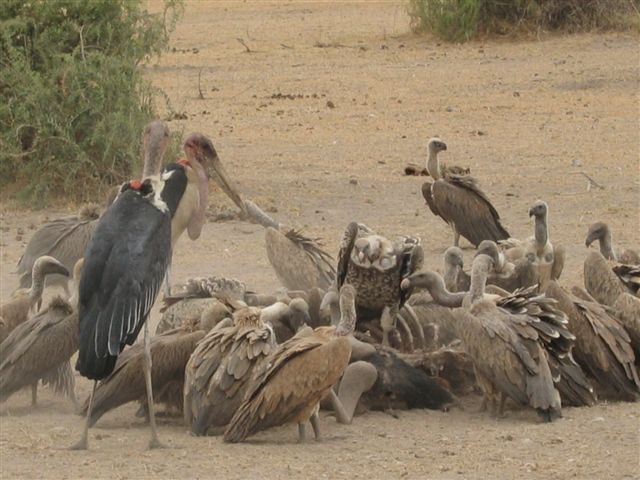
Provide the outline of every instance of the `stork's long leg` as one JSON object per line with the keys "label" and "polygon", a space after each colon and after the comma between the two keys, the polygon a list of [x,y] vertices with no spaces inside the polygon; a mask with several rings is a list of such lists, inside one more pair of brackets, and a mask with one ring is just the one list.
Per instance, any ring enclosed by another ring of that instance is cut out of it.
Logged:
{"label": "stork's long leg", "polygon": [[171,296],[170,274],[171,270],[171,259],[169,259],[166,272],[164,279],[164,295],[167,297]]}
{"label": "stork's long leg", "polygon": [[83,433],[81,438],[79,442],[74,445],[70,447],[70,450],[88,450],[88,431],[89,429],[92,410],[92,404],[98,381],[94,381],[94,382],[92,391],[89,400],[85,423]]}
{"label": "stork's long leg", "polygon": [[409,315],[409,319],[413,325],[417,332],[419,341],[420,343],[419,348],[424,348],[426,345],[426,340],[424,335],[424,331],[417,315],[415,311],[407,302],[404,306]]}
{"label": "stork's long leg", "polygon": [[151,377],[152,362],[150,346],[150,338],[148,326],[148,322],[145,321],[144,328],[144,350],[145,354],[144,359],[144,370],[147,398],[147,404],[149,412],[149,417],[151,429],[151,438],[149,444],[149,449],[159,448],[163,448],[163,446],[159,440],[156,426]]}

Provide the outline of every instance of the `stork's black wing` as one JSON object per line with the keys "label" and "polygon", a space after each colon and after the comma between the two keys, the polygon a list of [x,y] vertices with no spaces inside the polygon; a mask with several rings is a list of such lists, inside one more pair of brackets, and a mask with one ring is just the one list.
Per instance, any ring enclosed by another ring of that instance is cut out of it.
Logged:
{"label": "stork's black wing", "polygon": [[83,272],[79,288],[80,344],[78,361],[76,367],[82,375],[92,379],[101,379],[110,374],[113,369],[118,355],[126,345],[134,342],[154,303],[171,257],[171,216],[168,208],[160,209],[153,203],[153,195],[145,197],[135,190],[127,190],[122,193],[101,218],[91,241],[86,250]]}

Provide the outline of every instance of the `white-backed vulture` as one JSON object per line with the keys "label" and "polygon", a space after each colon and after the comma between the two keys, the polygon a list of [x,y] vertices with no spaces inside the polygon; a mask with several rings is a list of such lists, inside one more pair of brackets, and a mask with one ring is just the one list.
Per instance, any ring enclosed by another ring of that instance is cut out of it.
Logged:
{"label": "white-backed vulture", "polygon": [[4,341],[17,326],[27,321],[29,315],[34,313],[41,304],[46,278],[50,275],[57,275],[65,277],[69,277],[69,271],[64,265],[54,258],[49,256],[41,256],[34,263],[32,269],[33,282],[29,288],[20,288],[13,293],[10,300],[0,306],[0,343]]}
{"label": "white-backed vulture", "polygon": [[[640,323],[638,313],[640,309],[640,298],[634,295],[634,289],[640,285],[640,268],[632,266],[618,264],[613,266],[598,252],[592,251],[587,256],[584,262],[584,285],[589,294],[597,301],[614,309],[613,313],[621,321],[631,337],[634,350],[640,354]],[[637,278],[635,278],[634,271],[638,270]]]}
{"label": "white-backed vulture", "polygon": [[156,328],[156,334],[180,327],[183,321],[195,318],[199,318],[207,312],[206,315],[221,320],[226,317],[225,312],[230,315],[233,310],[232,305],[243,306],[247,289],[244,283],[236,279],[217,276],[210,276],[206,277],[196,277],[188,279],[185,283],[173,286],[172,295],[164,297],[163,301],[162,316]]}
{"label": "white-backed vulture", "polygon": [[332,387],[342,376],[348,364],[352,349],[349,335],[354,331],[356,322],[355,300],[356,294],[354,287],[347,284],[340,288],[340,303],[342,315],[340,322],[337,326],[301,330],[298,334],[279,346],[252,376],[251,385],[246,394],[244,400],[232,418],[224,434],[224,441],[233,443],[242,441],[249,436],[271,427],[291,423],[298,423],[299,441],[304,441],[305,433],[305,422],[311,421],[316,440],[320,440],[320,429],[318,413],[319,403],[326,394],[330,393]]}
{"label": "white-backed vulture", "polygon": [[290,290],[302,290],[307,291],[317,287],[326,290],[335,281],[335,270],[332,257],[323,249],[319,239],[313,239],[306,236],[299,231],[276,222],[255,204],[248,200],[244,200],[246,210],[251,220],[265,227],[265,242],[268,259],[274,270],[278,279],[284,287]]}
{"label": "white-backed vulture", "polygon": [[[83,257],[85,249],[97,225],[99,214],[99,207],[92,205],[87,205],[81,209],[78,216],[72,216],[55,219],[45,224],[36,231],[29,241],[25,251],[18,263],[17,271],[20,276],[20,287],[26,288],[31,285],[32,278],[31,273],[33,265],[37,258],[43,255],[48,255],[57,259],[71,272],[77,260]],[[143,172],[143,178],[159,173],[163,157],[170,140],[170,135],[167,123],[160,121],[153,121],[146,126],[143,135],[143,146],[142,151],[144,163]],[[67,277],[56,275],[48,278],[47,285],[54,284],[63,287],[68,295]]]}
{"label": "white-backed vulture", "polygon": [[[424,175],[431,175],[429,168],[430,164],[432,169],[435,169],[434,165],[436,164],[437,159],[436,157],[439,151],[443,151],[447,149],[446,145],[439,137],[434,137],[429,140],[427,146],[427,159],[425,165]],[[471,173],[470,167],[464,167],[456,165],[447,165],[440,161],[438,169],[441,178],[450,175],[467,175]]]}
{"label": "white-backed vulture", "polygon": [[226,426],[242,402],[245,394],[250,385],[250,380],[255,368],[277,347],[274,332],[261,318],[261,310],[252,306],[235,312],[233,316],[233,325],[212,329],[198,345],[186,366],[184,390],[184,415],[185,423],[195,435],[204,435],[209,431],[213,433],[223,433],[220,429]]}
{"label": "white-backed vulture", "polygon": [[508,260],[515,263],[528,260],[536,274],[535,282],[539,284],[539,290],[543,293],[549,281],[559,279],[565,264],[565,250],[563,246],[553,245],[549,239],[548,220],[548,205],[543,200],[538,200],[529,208],[529,216],[535,217],[534,235],[523,241],[512,238],[499,243],[505,248],[504,254]]}
{"label": "white-backed vulture", "polygon": [[491,240],[496,241],[509,238],[509,234],[500,222],[500,216],[486,195],[480,189],[475,178],[469,175],[443,174],[437,154],[447,149],[446,144],[437,138],[429,140],[429,156],[427,168],[434,181],[424,183],[422,187],[422,194],[433,214],[440,217],[452,228],[454,235],[453,244],[458,247],[460,234],[477,247],[482,240]]}
{"label": "white-backed vulture", "polygon": [[[0,345],[0,402],[4,402],[16,391],[27,386],[31,386],[33,406],[37,403],[37,384],[41,379],[44,385],[52,385],[55,391],[67,395],[76,406],[76,399],[74,389],[75,382],[69,359],[78,349],[78,336],[77,291],[68,302],[57,296],[50,301],[48,307],[16,327]],[[78,284],[82,268],[82,260],[78,260],[74,268],[74,284]],[[33,284],[43,283],[36,273]]]}
{"label": "white-backed vulture", "polygon": [[[193,324],[185,324],[181,327],[155,336],[150,341],[152,363],[151,378],[154,395],[154,403],[165,404],[168,409],[178,412],[182,412],[185,367],[198,342],[204,337],[206,332]],[[106,413],[129,402],[140,401],[142,408],[139,412],[147,412],[147,398],[143,366],[145,353],[143,344],[139,343],[125,350],[119,355],[113,372],[98,384],[91,401],[91,416],[88,424],[92,426]],[[81,409],[81,414],[86,415],[89,401],[87,397]]]}
{"label": "white-backed vulture", "polygon": [[[508,292],[512,292],[519,288],[525,288],[538,283],[538,276],[535,266],[524,257],[512,263],[507,260],[494,241],[484,240],[479,244],[476,254],[486,254],[492,257],[498,266],[499,263],[501,267],[496,269],[487,277],[487,284],[496,286]],[[464,264],[463,253],[460,248],[452,246],[445,251],[444,271],[445,287],[452,292],[461,292],[468,291],[470,286],[470,275],[463,270]]]}
{"label": "white-backed vulture", "polygon": [[[517,304],[522,301],[507,297],[505,307],[498,306],[490,299],[485,296],[484,289],[493,260],[484,254],[474,258],[470,293],[461,301],[460,294],[451,294],[445,290],[442,278],[432,272],[420,272],[409,277],[403,283],[404,288],[420,287],[429,288],[433,297],[449,305],[463,303],[463,308],[455,310],[459,335],[475,365],[477,379],[484,393],[484,402],[490,400],[495,413],[498,398],[501,402],[497,412],[501,415],[507,395],[519,404],[532,406],[547,422],[560,415],[561,406],[560,393],[556,390],[542,336],[560,339],[557,317],[546,324],[544,316],[534,318],[535,309],[528,310]],[[562,341],[557,346],[565,349]]]}
{"label": "white-backed vulture", "polygon": [[575,346],[573,350],[574,357],[593,380],[598,396],[604,399],[634,401],[640,394],[640,383],[637,370],[634,364],[635,357],[629,336],[623,327],[607,312],[606,308],[596,302],[588,301],[585,293],[581,292],[580,298],[566,291],[555,282],[551,282],[547,291],[547,295],[557,300],[559,308],[565,312],[569,321],[569,327],[576,337]]}
{"label": "white-backed vulture", "polygon": [[611,261],[617,261],[623,264],[636,265],[640,265],[640,253],[630,249],[619,250],[614,247],[612,240],[612,234],[609,226],[603,222],[595,222],[589,227],[585,241],[586,248],[590,246],[596,239],[599,243],[599,249],[604,258]]}
{"label": "white-backed vulture", "polygon": [[[381,340],[384,345],[390,345],[390,333],[395,332],[396,324],[401,328],[401,340],[395,341],[394,346],[402,346],[409,351],[413,350],[414,340],[412,330],[421,335],[416,340],[420,347],[423,343],[422,331],[411,307],[404,309],[410,314],[408,319],[403,318],[398,311],[404,306],[408,297],[400,287],[401,280],[422,267],[424,255],[419,238],[403,236],[393,242],[384,237],[377,235],[365,225],[352,222],[347,226],[340,247],[336,280],[336,292],[345,284],[351,284],[356,290],[356,306],[358,314],[358,330],[368,330],[373,333],[381,330]],[[413,329],[408,326],[407,320],[415,325]]]}

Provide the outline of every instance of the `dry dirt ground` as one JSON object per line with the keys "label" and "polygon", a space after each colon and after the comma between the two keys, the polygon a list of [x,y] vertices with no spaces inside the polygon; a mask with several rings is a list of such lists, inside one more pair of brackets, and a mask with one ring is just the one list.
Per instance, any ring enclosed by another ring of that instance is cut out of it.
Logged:
{"label": "dry dirt ground", "polygon": [[[544,198],[550,205],[551,239],[568,247],[568,263],[562,280],[565,285],[580,284],[585,232],[591,221],[607,219],[620,245],[639,247],[639,38],[620,34],[592,34],[517,41],[492,41],[453,46],[410,34],[404,2],[353,3],[191,2],[170,43],[176,49],[146,69],[149,78],[166,92],[174,109],[188,117],[169,124],[174,131],[203,131],[213,139],[219,154],[241,191],[260,205],[277,209],[273,216],[323,238],[334,254],[343,229],[351,220],[363,221],[384,235],[419,234],[425,246],[427,267],[437,268],[452,236],[445,224],[428,212],[420,194],[421,178],[401,175],[406,162],[424,162],[428,137],[439,134],[449,146],[443,160],[472,167],[513,236],[525,237],[533,230],[526,210],[535,199]],[[130,405],[105,416],[91,432],[91,452],[61,451],[79,436],[82,423],[67,402],[42,389],[40,406],[32,411],[27,393],[17,394],[0,408],[1,478],[640,478],[640,407],[636,404],[602,404],[592,408],[564,410],[564,420],[542,425],[531,411],[512,412],[497,421],[477,412],[478,398],[468,399],[466,410],[400,412],[398,419],[380,412],[358,417],[351,426],[338,426],[333,418],[323,420],[325,442],[298,445],[293,425],[261,433],[246,444],[226,445],[216,438],[192,438],[177,419],[160,418],[160,435],[170,449],[146,451],[148,432]],[[183,239],[174,257],[174,280],[207,273],[237,277],[258,291],[275,291],[278,283],[267,262],[261,227],[234,221],[207,224],[198,242]],[[35,226],[62,211],[33,212],[17,211],[2,206],[1,292],[4,300],[18,282],[12,270]],[[81,398],[88,394],[89,382],[77,379]],[[588,188],[584,172],[605,188]],[[211,203],[230,205],[217,190]],[[198,98],[198,73],[204,97]]]}

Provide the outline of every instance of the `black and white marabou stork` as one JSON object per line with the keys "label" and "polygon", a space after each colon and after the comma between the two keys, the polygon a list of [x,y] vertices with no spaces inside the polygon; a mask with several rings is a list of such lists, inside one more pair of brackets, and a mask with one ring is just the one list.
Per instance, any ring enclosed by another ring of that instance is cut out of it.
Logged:
{"label": "black and white marabou stork", "polygon": [[[198,237],[204,221],[204,208],[206,204],[207,182],[210,171],[226,193],[234,199],[239,197],[232,187],[209,139],[198,133],[189,137],[185,143],[187,158],[167,166],[160,175],[125,184],[114,202],[102,216],[85,253],[85,262],[79,289],[80,343],[77,370],[84,376],[97,381],[106,377],[113,371],[118,356],[125,346],[133,344],[143,326],[145,331],[145,378],[152,432],[150,448],[161,446],[157,434],[154,415],[151,382],[151,360],[148,329],[146,320],[157,296],[171,259],[172,247],[179,235],[186,227],[192,234],[191,225],[196,227]],[[88,421],[81,440],[73,449],[86,449],[88,442]],[[91,401],[90,397],[87,419],[91,418]]]}

